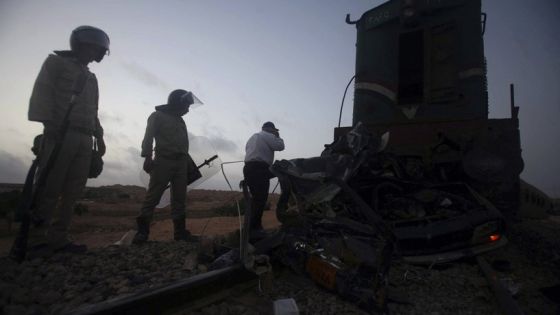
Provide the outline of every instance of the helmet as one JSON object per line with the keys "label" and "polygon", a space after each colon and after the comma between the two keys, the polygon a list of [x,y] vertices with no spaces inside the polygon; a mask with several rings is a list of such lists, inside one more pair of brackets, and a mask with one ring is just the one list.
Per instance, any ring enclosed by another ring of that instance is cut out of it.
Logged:
{"label": "helmet", "polygon": [[171,92],[168,98],[168,105],[174,106],[178,106],[189,105],[189,106],[199,104],[203,104],[192,92],[183,90],[182,89],[178,89]]}
{"label": "helmet", "polygon": [[184,90],[180,89],[178,89],[173,91],[169,94],[168,99],[167,105],[169,105],[173,107],[179,107],[183,105],[190,105],[184,96],[188,96],[188,92]]}
{"label": "helmet", "polygon": [[110,40],[107,34],[102,30],[98,28],[91,26],[80,26],[72,31],[70,38],[70,46],[73,51],[75,51],[79,43],[84,43],[96,45],[105,49],[109,51]]}

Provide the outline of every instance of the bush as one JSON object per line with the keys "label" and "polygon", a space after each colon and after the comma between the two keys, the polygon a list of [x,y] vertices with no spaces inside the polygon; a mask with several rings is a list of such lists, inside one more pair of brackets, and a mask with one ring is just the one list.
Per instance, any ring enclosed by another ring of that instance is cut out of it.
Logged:
{"label": "bush", "polygon": [[[234,199],[234,201],[220,207],[212,209],[215,216],[236,216],[238,215],[238,211],[237,204]],[[245,206],[246,204],[244,199],[240,199],[242,200],[239,200],[239,210],[242,216],[245,212]]]}
{"label": "bush", "polygon": [[[238,214],[237,204],[236,204],[235,200],[223,206],[212,209],[213,212],[215,216],[237,216]],[[245,199],[240,199],[239,202],[240,211],[241,215],[245,215],[246,204]],[[270,202],[266,202],[268,203],[265,206],[265,211],[270,209]]]}
{"label": "bush", "polygon": [[17,209],[21,201],[22,196],[22,192],[18,190],[13,190],[9,192],[4,192],[0,193],[0,218],[4,218],[12,216],[12,213],[18,220],[19,214],[17,214]]}
{"label": "bush", "polygon": [[130,194],[126,193],[120,193],[116,196],[120,199],[131,199],[131,198]]}
{"label": "bush", "polygon": [[85,213],[89,212],[89,210],[88,206],[81,203],[76,203],[76,205],[74,207],[74,213],[80,216]]}

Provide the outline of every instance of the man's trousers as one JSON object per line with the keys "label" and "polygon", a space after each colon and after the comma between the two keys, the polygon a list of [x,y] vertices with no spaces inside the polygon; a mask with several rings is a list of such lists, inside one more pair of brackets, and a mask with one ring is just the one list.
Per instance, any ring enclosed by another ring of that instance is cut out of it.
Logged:
{"label": "man's trousers", "polygon": [[153,215],[154,209],[160,201],[161,197],[170,183],[171,185],[171,203],[172,217],[174,220],[185,219],[185,213],[186,192],[188,180],[188,165],[186,157],[179,159],[169,159],[158,157],[153,161],[154,167],[150,173],[150,180],[148,189],[138,219],[147,222],[151,222]]}
{"label": "man's trousers", "polygon": [[[29,245],[32,246],[46,243],[51,249],[55,250],[63,247],[69,243],[68,230],[72,218],[75,202],[80,198],[87,181],[90,167],[92,147],[93,143],[92,136],[72,130],[68,130],[62,142],[60,149],[48,174],[45,185],[40,193],[38,203],[32,217],[41,222],[39,226],[30,228]],[[56,143],[55,135],[44,135],[40,154],[39,167],[39,177],[45,170],[48,158],[52,153]]]}
{"label": "man's trousers", "polygon": [[264,209],[265,208],[268,196],[270,184],[270,178],[275,177],[269,170],[269,166],[267,163],[258,161],[245,162],[243,173],[251,195],[251,207],[252,215],[250,219],[250,230],[258,230],[262,229],[262,217]]}

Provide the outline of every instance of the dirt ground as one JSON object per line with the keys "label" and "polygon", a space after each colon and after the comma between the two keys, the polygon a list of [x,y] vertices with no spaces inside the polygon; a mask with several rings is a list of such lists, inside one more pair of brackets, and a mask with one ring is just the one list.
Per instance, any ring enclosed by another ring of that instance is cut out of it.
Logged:
{"label": "dirt ground", "polygon": [[[101,248],[113,244],[122,238],[125,233],[136,228],[135,219],[139,212],[144,192],[142,187],[114,185],[109,187],[117,187],[119,193],[103,191],[94,200],[84,199],[78,202],[88,207],[88,211],[80,215],[75,214],[70,228],[70,236],[76,243],[85,244],[90,248]],[[235,207],[235,200],[241,198],[241,192],[206,190],[194,190],[189,192],[187,199],[187,228],[193,234],[206,236],[227,234],[238,229],[243,220],[243,216],[215,216],[218,209],[225,207]],[[158,241],[170,240],[173,236],[173,225],[170,216],[170,209],[168,207],[161,209],[156,209],[151,227],[150,239]],[[12,224],[10,231],[6,221],[0,219],[0,256],[6,255],[9,251],[18,227],[17,223]],[[274,209],[278,195],[270,195],[269,200],[271,208],[263,213],[263,225],[266,230],[279,226]],[[111,196],[118,193],[128,195],[127,199]]]}

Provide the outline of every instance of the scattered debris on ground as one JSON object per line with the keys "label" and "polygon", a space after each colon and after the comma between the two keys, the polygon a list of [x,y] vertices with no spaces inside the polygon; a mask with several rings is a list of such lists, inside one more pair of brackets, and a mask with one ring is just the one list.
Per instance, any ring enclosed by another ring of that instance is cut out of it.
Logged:
{"label": "scattered debris on ground", "polygon": [[[150,242],[144,246],[119,247],[115,246],[93,250],[84,255],[58,254],[47,259],[35,259],[18,265],[6,257],[0,258],[0,314],[32,314],[35,310],[47,314],[58,314],[85,304],[95,303],[137,292],[205,272],[211,260],[226,250],[217,248],[201,251],[199,245],[180,242]],[[388,282],[388,308],[391,314],[502,314],[486,280],[474,262],[467,260],[432,266],[416,266],[398,260],[392,262]],[[560,284],[560,269],[554,259],[560,250],[560,220],[525,220],[519,229],[512,230],[512,239],[508,245],[483,255],[509,287],[518,303],[526,314],[556,314],[558,307],[551,298],[545,295],[546,289]],[[344,299],[316,283],[305,274],[298,274],[275,263],[273,269],[275,275],[271,285],[256,286],[217,303],[203,307],[187,314],[265,314],[271,311],[273,301],[286,298],[294,298],[301,314],[368,314],[353,303]],[[538,238],[539,243],[533,243],[531,237]]]}

